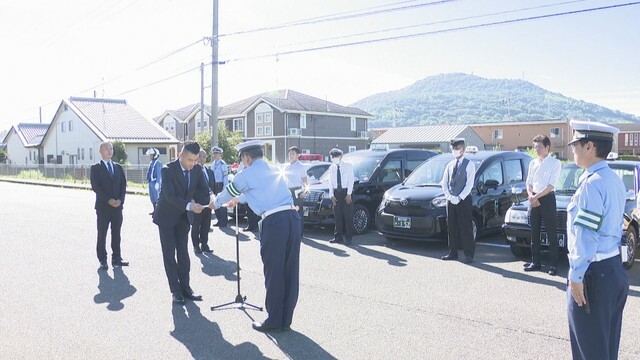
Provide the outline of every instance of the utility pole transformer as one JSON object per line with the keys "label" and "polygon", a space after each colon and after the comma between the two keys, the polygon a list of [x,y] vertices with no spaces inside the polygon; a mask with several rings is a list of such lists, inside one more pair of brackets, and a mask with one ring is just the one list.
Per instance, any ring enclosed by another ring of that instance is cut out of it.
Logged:
{"label": "utility pole transformer", "polygon": [[213,0],[213,20],[211,44],[212,48],[212,65],[211,108],[210,127],[211,125],[211,146],[218,146],[218,18],[219,0]]}

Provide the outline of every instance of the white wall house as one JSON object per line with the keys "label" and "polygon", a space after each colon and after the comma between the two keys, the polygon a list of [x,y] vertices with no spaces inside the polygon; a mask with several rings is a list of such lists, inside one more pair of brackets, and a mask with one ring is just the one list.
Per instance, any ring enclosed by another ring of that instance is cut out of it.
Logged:
{"label": "white wall house", "polygon": [[21,165],[35,165],[41,162],[40,150],[39,146],[42,140],[44,134],[50,124],[30,123],[21,123],[13,126],[8,132],[2,142],[6,145],[7,159],[7,163]]}
{"label": "white wall house", "polygon": [[45,164],[77,164],[88,165],[97,162],[100,158],[99,147],[102,142],[120,140],[125,146],[125,150],[128,156],[127,161],[132,164],[147,164],[150,160],[145,154],[147,149],[151,147],[159,149],[161,153],[161,161],[166,162],[173,160],[178,142],[174,137],[154,122],[145,118],[123,100],[92,98],[80,98],[72,97],[62,101],[42,141],[42,154]]}

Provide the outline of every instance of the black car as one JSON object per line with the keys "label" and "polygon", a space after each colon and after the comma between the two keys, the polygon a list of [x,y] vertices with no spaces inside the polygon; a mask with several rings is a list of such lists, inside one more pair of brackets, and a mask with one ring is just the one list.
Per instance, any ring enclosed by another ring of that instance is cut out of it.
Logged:
{"label": "black car", "polygon": [[[379,233],[390,239],[437,240],[446,240],[447,229],[446,218],[446,200],[440,184],[447,164],[455,158],[449,153],[437,156],[427,161],[419,167],[402,183],[388,190],[376,212],[376,225]],[[531,157],[525,153],[508,151],[483,151],[473,154],[469,153],[465,155],[476,167],[475,184],[471,192],[473,208],[473,233],[475,238],[479,232],[501,228],[506,213],[511,204],[512,193],[516,189],[524,190],[528,167]]]}
{"label": "black car", "polygon": [[[636,256],[638,228],[640,221],[640,210],[638,210],[638,197],[640,173],[640,162],[632,161],[613,161],[608,163],[610,167],[623,181],[627,190],[627,200],[625,206],[623,236],[628,247],[628,261],[624,263],[626,269],[631,267]],[[503,227],[506,238],[513,254],[518,257],[528,256],[530,250],[531,242],[531,229],[529,215],[529,201],[514,203],[507,213],[505,223]],[[555,190],[557,211],[556,223],[559,245],[561,251],[567,252],[567,206],[579,185],[579,178],[584,170],[580,168],[574,163],[567,163],[562,168],[559,183]],[[548,249],[548,240],[543,223],[541,231],[541,239],[542,249]],[[526,194],[520,198],[526,199]]]}
{"label": "black car", "polygon": [[[351,152],[343,155],[343,161],[351,163],[353,167],[355,182],[352,197],[354,204],[354,210],[353,225],[355,234],[362,234],[370,227],[373,221],[372,217],[386,190],[404,180],[419,164],[436,155],[434,151],[413,149],[392,149],[390,150],[363,150]],[[334,223],[332,201],[328,194],[329,172],[327,171],[318,181],[310,184],[309,189],[303,203],[304,218],[305,224],[321,225]]]}

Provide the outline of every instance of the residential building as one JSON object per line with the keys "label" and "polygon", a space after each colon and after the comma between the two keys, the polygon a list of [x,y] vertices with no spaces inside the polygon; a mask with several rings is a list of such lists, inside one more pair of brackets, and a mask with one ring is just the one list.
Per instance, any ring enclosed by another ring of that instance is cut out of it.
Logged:
{"label": "residential building", "polygon": [[374,118],[371,114],[359,109],[340,105],[291,90],[281,90],[261,94],[221,107],[219,111],[219,120],[225,122],[225,126],[232,131],[241,133],[244,140],[258,139],[265,142],[265,157],[271,161],[282,163],[287,161],[287,149],[291,146],[297,146],[305,153],[323,154],[326,158],[331,148],[337,147],[346,152],[366,149],[369,143],[368,120]]}
{"label": "residential building", "polygon": [[145,153],[150,147],[157,148],[160,152],[160,158],[165,163],[176,158],[178,140],[155,122],[146,118],[138,112],[124,100],[99,98],[88,98],[72,97],[61,102],[43,139],[41,146],[45,164],[92,164],[100,160],[99,147],[102,142],[120,140],[125,146],[125,151],[128,156],[127,161],[132,164],[145,164],[150,160]]}
{"label": "residential building", "polygon": [[6,144],[7,160],[8,164],[30,165],[42,163],[42,157],[39,146],[50,124],[32,123],[21,123],[12,126],[3,139],[2,143]]}
{"label": "residential building", "polygon": [[211,132],[210,119],[211,111],[208,105],[204,105],[204,112],[201,125],[200,104],[196,103],[176,110],[167,110],[161,115],[153,119],[169,133],[181,142],[188,141],[193,141],[198,134],[202,131]]}
{"label": "residential building", "polygon": [[640,124],[636,123],[630,123],[628,124],[620,124],[612,125],[620,129],[617,140],[618,146],[618,153],[621,154],[640,155]]}
{"label": "residential building", "polygon": [[474,146],[480,149],[484,149],[484,141],[469,125],[436,125],[434,126],[424,126],[388,128],[372,141],[372,145],[388,145],[389,148],[413,148],[435,150],[441,152],[449,152],[450,144],[450,140],[454,138],[465,138],[467,146]]}

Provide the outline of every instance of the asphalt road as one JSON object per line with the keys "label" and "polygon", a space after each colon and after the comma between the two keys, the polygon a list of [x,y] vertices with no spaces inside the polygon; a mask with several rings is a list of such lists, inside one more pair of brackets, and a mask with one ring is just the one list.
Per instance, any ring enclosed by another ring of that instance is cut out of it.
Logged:
{"label": "asphalt road", "polygon": [[[486,237],[478,245],[474,265],[438,260],[447,251],[442,244],[406,242],[389,243],[373,232],[355,237],[352,247],[330,244],[330,231],[321,229],[307,229],[301,252],[301,276],[300,297],[290,332],[267,335],[251,330],[251,319],[263,320],[264,312],[231,308],[211,312],[210,306],[235,300],[236,290],[235,232],[216,229],[210,242],[215,253],[191,257],[192,288],[205,297],[203,302],[189,302],[184,306],[173,306],[162,264],[158,231],[148,215],[151,205],[145,196],[128,195],[125,204],[122,248],[123,256],[132,266],[99,272],[95,251],[95,228],[94,195],[89,191],[15,184],[0,182],[3,203],[0,207],[0,359],[257,359],[261,358],[280,359],[570,359],[565,290],[566,262],[560,266],[560,276],[522,272],[522,261],[513,258],[500,236]],[[249,303],[264,306],[264,283],[257,239],[239,234],[242,271],[241,291]],[[625,310],[620,359],[640,359],[640,263],[628,272],[632,286]]]}

